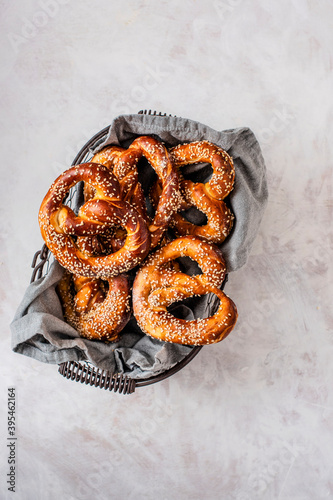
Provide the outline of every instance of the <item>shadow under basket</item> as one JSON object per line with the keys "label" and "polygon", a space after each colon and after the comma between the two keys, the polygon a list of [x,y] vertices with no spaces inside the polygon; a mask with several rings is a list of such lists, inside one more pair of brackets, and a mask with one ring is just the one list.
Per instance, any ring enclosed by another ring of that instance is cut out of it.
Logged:
{"label": "shadow under basket", "polygon": [[[73,381],[107,390],[124,394],[130,394],[134,392],[136,388],[150,385],[161,381],[173,375],[189,364],[204,346],[194,346],[189,353],[180,361],[170,369],[149,378],[134,378],[122,373],[115,373],[105,370],[101,370],[88,361],[69,361],[59,364],[58,369],[59,374],[68,379]],[[107,136],[110,128],[106,127],[95,135],[84,145],[75,158],[72,165],[75,165],[89,161],[92,155],[91,151],[96,149],[99,145],[103,143]],[[34,255],[32,264],[33,270],[31,278],[31,283],[47,274],[49,267],[49,261],[51,253],[45,245]],[[141,110],[138,114],[145,114],[163,116],[168,116],[164,113],[159,113],[149,110]],[[72,198],[76,194],[71,191],[69,198]],[[228,277],[226,276],[222,289],[227,281]]]}

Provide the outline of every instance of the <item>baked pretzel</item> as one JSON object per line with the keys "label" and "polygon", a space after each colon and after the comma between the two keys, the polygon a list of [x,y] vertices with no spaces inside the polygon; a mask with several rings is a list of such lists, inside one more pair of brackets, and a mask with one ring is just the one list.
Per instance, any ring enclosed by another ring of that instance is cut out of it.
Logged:
{"label": "baked pretzel", "polygon": [[146,206],[144,193],[141,184],[139,183],[138,176],[137,164],[142,155],[139,151],[132,151],[129,149],[122,148],[122,151],[117,147],[117,156],[113,152],[114,157],[113,166],[113,171],[117,178],[120,185],[122,198],[130,203],[135,207],[142,217],[146,220],[147,224],[149,223],[149,219]]}
{"label": "baked pretzel", "polygon": [[63,308],[64,317],[71,326],[76,329],[80,336],[92,340],[98,340],[110,342],[114,342],[118,340],[120,331],[122,330],[130,318],[131,313],[130,308],[130,288],[129,281],[126,275],[122,274],[105,281],[98,279],[76,276],[66,271],[64,275],[57,287],[59,293]]}
{"label": "baked pretzel", "polygon": [[[224,259],[218,247],[199,238],[191,236],[186,236],[174,240],[151,255],[138,271],[133,284],[133,313],[142,331],[151,336],[167,342],[192,345],[201,345],[219,342],[231,332],[237,320],[237,312],[235,304],[220,288],[225,278],[226,270]],[[216,313],[212,317],[197,319],[191,321],[177,318],[167,311],[167,307],[173,303],[195,295],[204,295],[208,293],[214,293],[220,300],[220,304]],[[189,257],[198,263],[203,273],[195,276],[189,276],[179,271],[171,264],[174,259],[185,256]]]}
{"label": "baked pretzel", "polygon": [[[69,168],[55,180],[42,202],[39,213],[39,224],[44,241],[61,265],[75,275],[89,277],[98,277],[106,279],[131,269],[143,261],[150,249],[150,234],[144,220],[130,204],[120,199],[120,189],[119,184],[114,174],[103,165],[92,163],[86,163]],[[114,253],[110,253],[106,255],[93,255],[80,249],[74,238],[106,233],[113,225],[120,225],[126,229],[127,233],[126,239],[122,248]],[[88,183],[95,189],[94,197],[82,205],[77,216],[68,206],[62,203],[70,188],[80,181]]]}
{"label": "baked pretzel", "polygon": [[[117,177],[120,187],[120,194],[122,199],[129,202],[145,220],[149,225],[149,217],[148,217],[144,194],[141,185],[138,181],[138,173],[136,167],[121,173],[123,175]],[[115,163],[121,154],[127,151],[124,147],[111,145],[113,146],[107,146],[93,156],[91,161],[102,164],[114,172],[114,167]],[[123,228],[117,227],[112,230],[106,239],[108,243],[107,246],[114,251],[119,250],[124,244],[126,233]],[[94,196],[94,188],[88,184],[84,184],[84,200],[87,201]],[[99,246],[100,237],[94,237],[95,242],[95,246]],[[131,161],[137,162],[139,158],[135,158],[133,153],[130,157]],[[103,246],[106,242],[104,237]]]}
{"label": "baked pretzel", "polygon": [[225,150],[208,141],[198,141],[190,143],[181,144],[171,149],[170,154],[177,167],[179,168],[186,165],[205,162],[210,163],[213,169],[213,173],[209,181],[204,184],[205,190],[210,197],[219,200],[225,199],[230,193],[234,186],[235,172],[232,158],[228,154]]}
{"label": "baked pretzel", "polygon": [[[151,244],[152,248],[156,247],[170,223],[174,215],[179,208],[181,199],[179,189],[179,181],[178,174],[171,161],[169,153],[165,146],[155,138],[148,136],[140,136],[133,141],[127,150],[121,153],[114,163],[113,171],[120,183],[124,185],[122,193],[125,199],[131,199],[133,204],[137,207],[140,213],[144,216],[142,212],[146,207],[143,190],[138,180],[138,175],[137,166],[140,159],[144,156],[155,171],[161,184],[161,194],[158,201],[154,218],[148,225],[151,236]],[[148,214],[145,219],[148,220]]]}
{"label": "baked pretzel", "polygon": [[[219,244],[223,242],[229,234],[233,225],[234,216],[223,200],[212,198],[207,194],[204,184],[182,179],[180,183],[181,192],[183,199],[178,213],[175,214],[170,224],[174,229],[177,236],[194,235],[212,243]],[[207,220],[206,224],[200,225],[190,222],[182,212],[191,208],[195,207],[201,212],[206,215]],[[159,183],[155,183],[150,192],[150,199],[153,206],[157,205],[161,190]]]}
{"label": "baked pretzel", "polygon": [[[229,234],[232,228],[234,216],[223,200],[232,190],[234,182],[234,169],[231,157],[221,148],[207,141],[198,141],[187,144],[182,144],[171,149],[170,154],[177,168],[193,163],[208,162],[213,166],[213,174],[210,180],[205,183],[195,182],[181,178],[180,187],[183,200],[178,213],[173,217],[171,224],[178,236],[194,235],[217,244],[222,243]],[[182,212],[187,210],[194,207],[206,215],[207,223],[200,225],[190,222]],[[151,202],[155,207],[160,194],[161,188],[158,181],[151,190],[150,194]]]}

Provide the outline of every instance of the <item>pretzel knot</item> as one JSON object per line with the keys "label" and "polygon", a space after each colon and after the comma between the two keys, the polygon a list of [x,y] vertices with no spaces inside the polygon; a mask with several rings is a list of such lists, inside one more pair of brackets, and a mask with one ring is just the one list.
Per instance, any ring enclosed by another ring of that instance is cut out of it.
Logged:
{"label": "pretzel knot", "polygon": [[99,340],[111,342],[117,341],[119,337],[119,333],[124,327],[128,321],[131,315],[130,304],[130,287],[128,278],[122,274],[105,281],[98,279],[76,276],[66,272],[58,285],[58,290],[61,300],[65,319],[71,326],[77,330],[81,337],[87,338],[91,340]]}
{"label": "pretzel knot", "polygon": [[213,173],[211,178],[208,182],[204,183],[205,190],[210,197],[219,200],[225,199],[232,190],[234,185],[235,173],[234,167],[232,159],[225,150],[220,147],[213,144],[208,141],[198,141],[190,143],[178,145],[170,150],[170,155],[178,168],[186,165],[205,162],[210,163],[213,169]]}
{"label": "pretzel knot", "polygon": [[[185,214],[179,212],[173,217],[171,224],[177,235],[183,236],[188,235],[194,235],[217,244],[222,243],[229,234],[232,228],[234,216],[223,200],[233,189],[235,173],[231,157],[221,148],[207,141],[199,141],[186,144],[182,144],[171,149],[170,154],[177,170],[186,165],[203,162],[212,164],[213,172],[211,179],[205,183],[195,182],[181,178],[180,189],[183,200],[180,208],[182,212],[195,207],[206,216],[207,222],[202,225],[195,224],[188,220]],[[155,207],[161,191],[160,183],[156,183],[150,193],[152,203]]]}
{"label": "pretzel knot", "polygon": [[[137,210],[147,222],[151,236],[151,245],[153,249],[160,241],[163,235],[180,206],[181,198],[179,188],[179,180],[177,171],[174,166],[167,148],[159,141],[152,137],[148,136],[140,136],[133,141],[129,147],[125,149],[115,146],[110,146],[105,148],[94,156],[92,160],[100,162],[111,168],[118,180],[120,185],[122,199],[130,202]],[[143,157],[145,157],[156,173],[161,187],[159,199],[156,204],[156,211],[152,221],[148,217],[144,191],[138,179],[138,162]]]}
{"label": "pretzel knot", "polygon": [[[183,344],[196,345],[201,345],[219,342],[231,332],[237,320],[237,310],[235,304],[220,288],[225,278],[226,268],[223,257],[219,249],[214,245],[194,236],[186,236],[174,240],[151,255],[138,271],[133,286],[133,312],[140,327],[146,334],[164,341]],[[191,321],[177,318],[166,309],[173,303],[195,295],[204,295],[213,292],[221,302],[215,314],[207,318],[196,319]],[[178,271],[176,267],[172,265],[172,261],[180,257],[188,257],[197,262],[203,273],[192,277]]]}
{"label": "pretzel knot", "polygon": [[[48,247],[62,266],[75,275],[89,277],[98,277],[106,279],[131,269],[143,261],[150,249],[150,233],[144,220],[130,204],[121,199],[119,183],[113,173],[105,166],[94,163],[86,163],[69,168],[55,180],[42,202],[39,213],[39,222],[42,235]],[[127,233],[123,247],[118,251],[104,255],[93,255],[89,252],[85,252],[83,244],[77,245],[77,238],[88,237],[90,238],[100,234],[104,234],[115,225],[122,226]],[[62,203],[70,189],[81,180],[91,185],[94,189],[94,197],[82,205],[77,215],[67,206]]]}

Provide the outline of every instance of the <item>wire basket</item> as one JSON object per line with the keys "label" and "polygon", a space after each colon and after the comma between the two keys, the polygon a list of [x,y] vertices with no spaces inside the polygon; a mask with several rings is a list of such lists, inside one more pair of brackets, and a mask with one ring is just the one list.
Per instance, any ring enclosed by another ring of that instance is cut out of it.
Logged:
{"label": "wire basket", "polygon": [[[189,353],[184,358],[171,368],[157,375],[145,379],[129,377],[123,373],[115,373],[105,370],[101,370],[88,361],[70,361],[64,362],[58,365],[58,372],[64,377],[70,380],[102,389],[125,394],[130,394],[134,392],[137,387],[141,387],[153,384],[161,381],[173,375],[185,367],[199,352],[203,346],[194,346]],[[96,149],[107,137],[109,130],[109,126],[103,129],[96,134],[83,146],[74,159],[72,165],[75,165],[89,161],[93,155],[91,151]],[[50,260],[53,256],[44,243],[41,249],[35,253],[32,263],[33,271],[31,278],[31,282],[45,276],[48,272]],[[149,110],[141,110],[138,114],[143,114],[163,116],[172,116],[167,114]],[[76,195],[76,186],[71,191],[66,201],[70,204],[71,199]],[[221,289],[223,289],[227,280],[227,275]]]}

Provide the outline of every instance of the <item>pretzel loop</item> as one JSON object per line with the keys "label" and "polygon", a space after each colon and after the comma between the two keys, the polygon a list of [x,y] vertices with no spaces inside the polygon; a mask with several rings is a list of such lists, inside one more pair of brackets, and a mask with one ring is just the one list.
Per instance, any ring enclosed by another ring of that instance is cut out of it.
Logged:
{"label": "pretzel loop", "polygon": [[[220,341],[228,335],[235,325],[237,318],[237,310],[235,304],[218,288],[222,285],[226,271],[225,263],[222,255],[217,247],[196,237],[188,236],[174,240],[150,256],[146,262],[137,273],[133,286],[133,312],[140,327],[146,334],[164,341],[183,344],[198,345],[210,344]],[[220,305],[216,313],[210,317],[197,319],[190,321],[177,318],[166,309],[173,303],[195,295],[204,295],[208,293],[213,293],[220,299]],[[185,256],[190,257],[198,263],[204,273],[194,276],[189,276],[176,270],[168,264],[174,259]]]}
{"label": "pretzel loop", "polygon": [[[133,207],[120,199],[120,188],[116,177],[103,165],[92,163],[87,163],[70,168],[58,177],[52,185],[42,202],[39,213],[39,222],[42,235],[47,245],[61,265],[74,274],[79,276],[109,278],[133,268],[145,258],[150,248],[150,235],[146,223]],[[82,237],[106,231],[115,224],[119,224],[126,229],[127,233],[124,245],[121,249],[113,253],[105,255],[92,255],[83,251],[71,235]],[[94,187],[94,197],[81,207],[79,215],[75,216],[74,212],[64,206],[63,201],[68,191],[79,181],[83,181]]]}
{"label": "pretzel loop", "polygon": [[[179,189],[179,180],[177,171],[174,166],[168,150],[161,142],[154,138],[149,136],[140,136],[134,140],[126,150],[122,150],[115,146],[108,147],[103,150],[94,157],[105,163],[112,169],[120,184],[122,198],[130,202],[138,211],[147,222],[151,236],[151,245],[153,249],[160,241],[171,221],[173,216],[177,211],[180,205],[181,199]],[[161,194],[156,205],[156,211],[153,220],[150,222],[147,211],[144,192],[138,180],[138,162],[143,157],[145,157],[156,173],[161,185]]]}
{"label": "pretzel loop", "polygon": [[[179,145],[170,149],[170,155],[178,170],[185,165],[204,162],[212,165],[213,173],[209,181],[205,183],[195,182],[181,177],[180,186],[182,201],[179,210],[172,219],[170,224],[178,236],[194,235],[216,244],[221,244],[229,234],[232,228],[234,217],[231,211],[223,200],[233,189],[235,173],[231,157],[221,148],[207,141],[199,141],[186,144]],[[206,216],[207,222],[202,225],[191,222],[183,212],[191,208],[195,207]],[[156,206],[161,193],[161,186],[158,181],[150,192],[152,204]]]}
{"label": "pretzel loop", "polygon": [[58,285],[58,290],[63,307],[64,316],[69,324],[79,332],[80,336],[92,340],[100,340],[110,342],[114,342],[118,340],[120,331],[124,328],[130,317],[130,287],[128,278],[122,274],[109,279],[105,282],[99,279],[76,276],[66,272]]}
{"label": "pretzel loop", "polygon": [[228,154],[227,152],[220,147],[213,144],[208,141],[198,141],[190,143],[178,145],[170,150],[170,154],[176,165],[179,168],[186,165],[205,162],[210,163],[213,169],[213,173],[210,180],[204,184],[207,194],[212,198],[219,200],[225,199],[233,189],[235,177],[235,172],[232,158]]}

